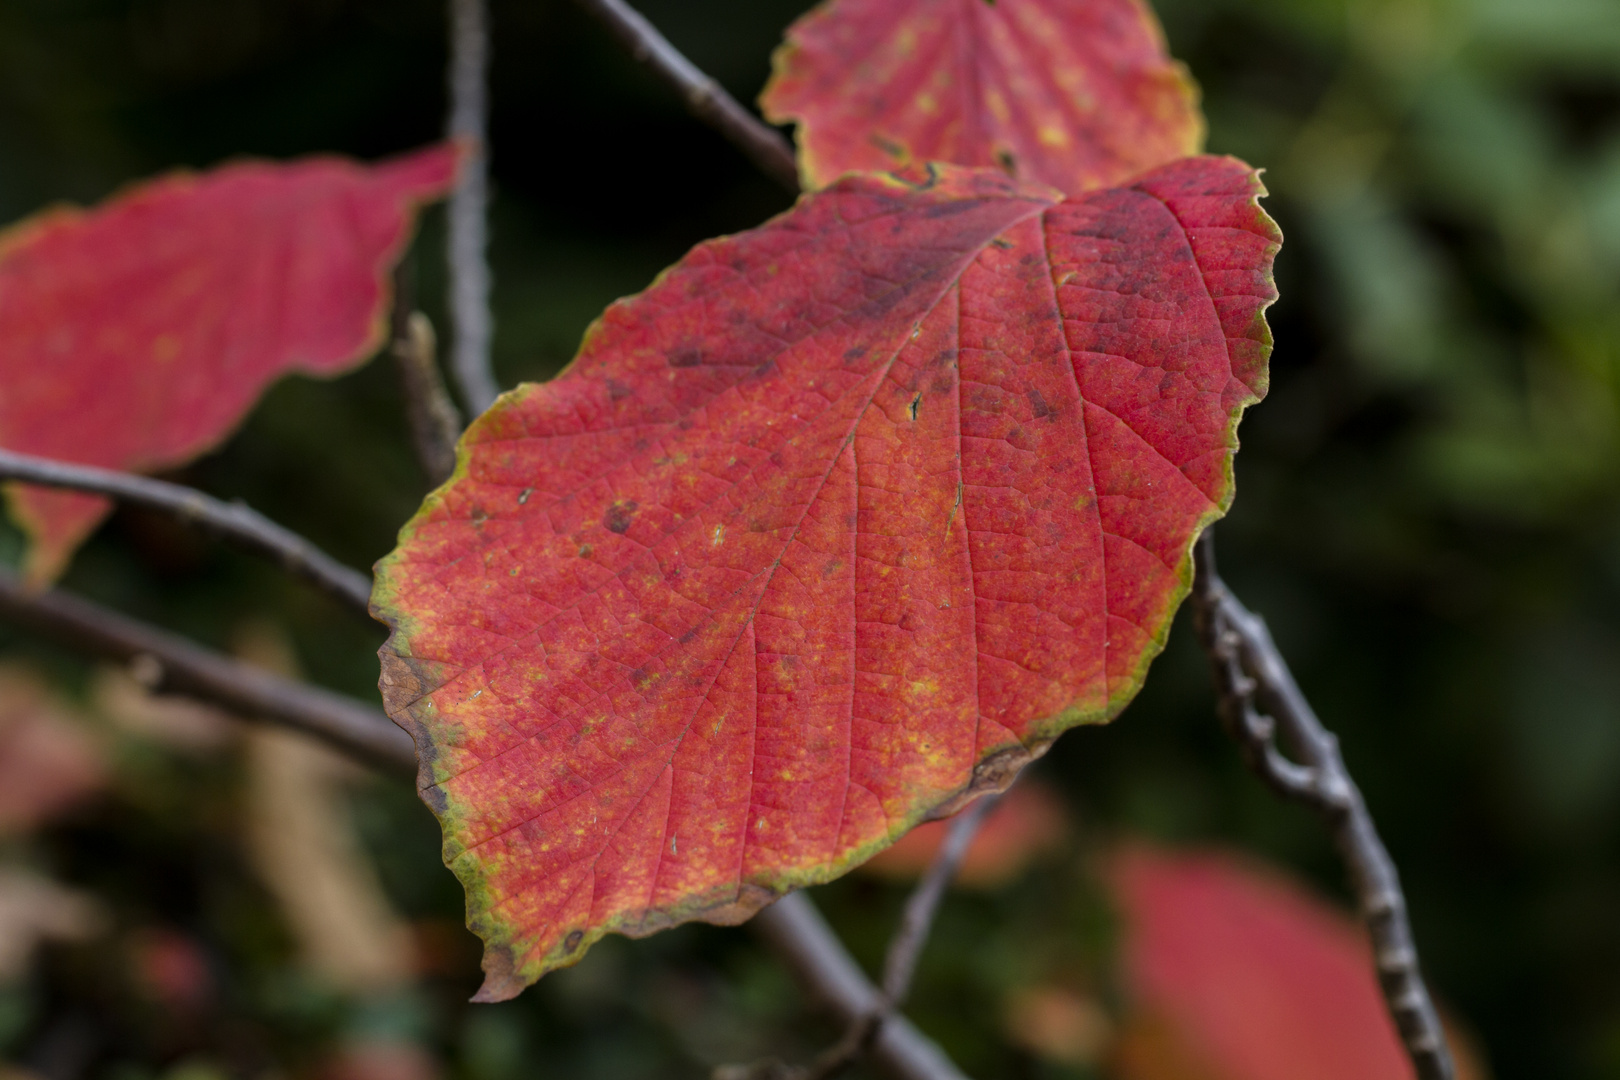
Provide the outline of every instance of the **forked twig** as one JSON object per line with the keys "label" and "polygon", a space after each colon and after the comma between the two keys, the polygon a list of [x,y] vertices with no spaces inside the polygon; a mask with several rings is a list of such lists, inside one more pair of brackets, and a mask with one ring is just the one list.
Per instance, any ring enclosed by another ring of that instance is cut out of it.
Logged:
{"label": "forked twig", "polygon": [[449,299],[454,335],[451,367],[468,411],[475,416],[486,410],[500,393],[492,369],[493,318],[490,309],[491,274],[487,256],[488,151],[487,127],[488,14],[486,0],[449,0],[450,58],[448,82],[450,104],[446,133],[463,146],[465,155],[448,208],[447,256],[449,273]]}
{"label": "forked twig", "polygon": [[460,415],[448,393],[436,362],[436,336],[431,321],[421,311],[411,311],[405,320],[403,328],[395,337],[390,349],[399,370],[406,400],[407,420],[418,459],[431,485],[436,487],[452,475],[456,461],[456,443],[462,428]]}
{"label": "forked twig", "polygon": [[940,904],[978,830],[1000,799],[1000,794],[983,797],[952,821],[944,840],[929,867],[908,898],[898,926],[886,950],[879,1006],[850,1024],[842,1039],[820,1055],[801,1075],[803,1080],[831,1080],[865,1056],[882,1030],[906,1000],[924,944],[928,938]]}
{"label": "forked twig", "polygon": [[149,691],[181,694],[217,705],[246,718],[277,723],[315,736],[344,751],[396,774],[415,775],[416,761],[411,738],[377,709],[324,689],[277,675],[222,655],[193,642],[59,590],[31,591],[8,573],[0,572],[0,616],[53,638],[78,651],[130,664]]}
{"label": "forked twig", "polygon": [[[847,1024],[857,1023],[883,1008],[883,992],[869,980],[806,894],[796,891],[756,915],[751,924],[787,964],[802,984],[806,985]],[[872,1058],[881,1069],[899,1080],[967,1080],[961,1072],[932,1040],[923,1035],[903,1016],[893,1015],[877,1030],[871,1045]]]}
{"label": "forked twig", "polygon": [[793,148],[779,132],[753,115],[712,78],[701,71],[643,16],[622,0],[576,0],[585,10],[601,21],[636,59],[648,67],[680,96],[689,111],[737,146],[759,169],[792,193],[801,190]]}
{"label": "forked twig", "polygon": [[[1192,597],[1195,629],[1212,665],[1218,696],[1218,713],[1227,731],[1238,743],[1250,768],[1278,793],[1312,808],[1328,821],[1348,870],[1373,944],[1378,977],[1385,1000],[1420,1080],[1453,1080],[1455,1070],[1445,1035],[1422,975],[1397,871],[1378,834],[1362,795],[1343,762],[1336,737],[1322,725],[1292,677],[1263,620],[1240,603],[1217,574],[1212,530],[1206,530],[1197,547],[1197,571]],[[1279,733],[1299,761],[1290,760],[1277,745]]]}
{"label": "forked twig", "polygon": [[0,479],[94,494],[158,510],[185,522],[214,532],[245,548],[278,562],[284,568],[364,613],[369,612],[370,577],[333,559],[308,540],[274,522],[240,502],[224,502],[192,488],[129,473],[76,464],[0,449]]}
{"label": "forked twig", "polygon": [[[944,894],[979,828],[999,800],[999,794],[984,797],[954,819],[929,868],[907,899],[900,922],[886,952],[881,989],[872,987],[845,952],[843,958],[853,971],[849,986],[840,987],[842,1001],[823,991],[845,1018],[846,1032],[806,1067],[796,1068],[774,1061],[717,1070],[716,1077],[727,1080],[830,1080],[870,1053],[895,1076],[920,1079],[960,1075],[933,1043],[927,1044],[939,1060],[923,1056],[902,1062],[896,1059],[889,1032],[901,1024],[902,1044],[914,1030],[897,1012],[909,992],[916,966]],[[769,940],[776,941],[771,931],[771,920],[809,923],[809,915],[794,909],[810,903],[802,894],[793,894],[756,917]],[[826,935],[833,935],[811,905],[808,909]],[[913,1071],[948,1066],[950,1073]],[[812,937],[801,931],[794,940],[801,944]],[[798,965],[803,961],[790,953],[789,962]],[[856,992],[853,980],[858,979],[865,988]],[[842,952],[835,936],[831,941]]]}
{"label": "forked twig", "polygon": [[425,314],[414,309],[414,288],[407,262],[403,260],[396,266],[390,349],[399,371],[405,398],[407,420],[417,457],[432,486],[437,486],[449,478],[455,467],[456,444],[462,429],[461,417],[447,390],[437,362],[437,338],[432,323]]}

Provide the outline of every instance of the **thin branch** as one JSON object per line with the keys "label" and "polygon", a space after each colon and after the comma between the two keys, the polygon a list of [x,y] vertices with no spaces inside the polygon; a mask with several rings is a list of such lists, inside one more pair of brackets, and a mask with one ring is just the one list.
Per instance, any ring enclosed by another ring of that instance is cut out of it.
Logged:
{"label": "thin branch", "polygon": [[886,952],[880,998],[877,1007],[850,1023],[839,1041],[819,1055],[808,1068],[791,1074],[792,1080],[831,1080],[869,1053],[882,1030],[903,1003],[908,994],[917,963],[944,895],[980,826],[999,801],[999,794],[980,798],[973,806],[953,819],[944,841],[929,867],[908,898],[898,926]]}
{"label": "thin branch", "polygon": [[371,583],[369,576],[342,564],[299,535],[279,525],[240,502],[227,503],[188,487],[124,472],[74,464],[0,449],[0,479],[94,494],[155,509],[214,532],[250,550],[274,560],[284,568],[365,613],[369,611]]}
{"label": "thin branch", "polygon": [[576,0],[584,9],[602,22],[637,60],[648,67],[679,95],[691,113],[736,145],[757,167],[787,190],[795,194],[801,189],[793,149],[782,134],[755,116],[672,45],[649,21],[622,0]]}
{"label": "thin branch", "polygon": [[491,274],[487,259],[488,144],[486,133],[489,41],[486,0],[449,0],[450,46],[448,135],[462,144],[465,155],[448,210],[447,255],[450,281],[449,303],[454,331],[451,368],[470,414],[481,414],[500,393],[492,369],[493,318],[490,309]]}
{"label": "thin branch", "polygon": [[316,736],[337,748],[393,773],[415,775],[416,761],[410,737],[379,710],[330,691],[276,675],[222,655],[172,633],[151,626],[61,590],[32,591],[8,573],[0,572],[0,617],[27,627],[78,651],[130,664],[150,691],[183,695],[205,701],[247,718],[276,723]]}
{"label": "thin branch", "polygon": [[407,418],[418,459],[432,486],[442,484],[453,472],[456,460],[456,443],[461,430],[461,418],[448,393],[436,362],[436,337],[432,324],[425,314],[411,310],[397,330],[391,348],[399,370],[406,400]]}
{"label": "thin branch", "polygon": [[[1362,795],[1343,762],[1336,737],[1323,726],[1304,697],[1262,619],[1248,610],[1229,590],[1216,571],[1212,530],[1207,530],[1198,545],[1193,609],[1195,628],[1213,667],[1218,695],[1218,713],[1229,734],[1237,740],[1251,769],[1278,793],[1309,806],[1327,820],[1348,870],[1373,943],[1378,978],[1389,1010],[1420,1080],[1453,1080],[1455,1069],[1445,1036],[1422,975],[1397,871],[1378,834]],[[1279,733],[1301,761],[1287,759],[1276,743]]]}
{"label": "thin branch", "polygon": [[952,820],[945,839],[924,876],[908,898],[900,923],[886,953],[882,989],[891,1009],[900,1008],[908,995],[915,968],[946,890],[953,880],[974,837],[1001,799],[1000,793],[982,797],[973,805]]}
{"label": "thin branch", "polygon": [[[882,992],[868,979],[806,894],[796,891],[756,915],[751,924],[804,984],[847,1024],[855,1024],[885,1008]],[[876,1032],[871,1049],[873,1060],[885,1073],[900,1080],[967,1080],[936,1044],[916,1029],[904,1016],[893,1015]]]}

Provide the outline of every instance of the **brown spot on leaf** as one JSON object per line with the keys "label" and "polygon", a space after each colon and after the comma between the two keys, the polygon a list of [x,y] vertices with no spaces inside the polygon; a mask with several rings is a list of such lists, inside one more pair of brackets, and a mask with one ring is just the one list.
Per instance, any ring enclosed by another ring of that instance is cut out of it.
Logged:
{"label": "brown spot on leaf", "polygon": [[612,504],[605,513],[603,519],[604,527],[610,531],[622,535],[627,531],[639,504],[634,500],[621,500]]}

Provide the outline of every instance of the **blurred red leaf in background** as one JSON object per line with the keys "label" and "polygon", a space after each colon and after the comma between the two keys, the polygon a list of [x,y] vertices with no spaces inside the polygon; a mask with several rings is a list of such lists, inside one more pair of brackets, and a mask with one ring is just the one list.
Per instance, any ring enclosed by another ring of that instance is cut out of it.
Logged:
{"label": "blurred red leaf in background", "polygon": [[[109,468],[149,471],[180,465],[214,446],[237,425],[268,384],[286,372],[333,375],[368,357],[384,341],[389,271],[408,238],[417,208],[447,191],[455,177],[457,152],[441,144],[373,167],[329,157],[291,163],[241,162],[203,173],[179,172],[137,185],[92,210],[49,208],[0,234],[0,447]],[[103,498],[9,484],[11,511],[31,540],[25,571],[36,583],[54,578],[109,508]]]}
{"label": "blurred red leaf in background", "polygon": [[[1133,844],[1119,853],[1110,877],[1124,924],[1121,961],[1130,1004],[1125,1030],[1115,1054],[1119,1080],[1410,1080],[1415,1075],[1402,1049],[1375,979],[1370,947],[1360,925],[1277,872],[1248,859],[1220,852],[1171,853]],[[1455,1037],[1460,1080],[1477,1080],[1484,1074],[1473,1054]]]}
{"label": "blurred red leaf in background", "polygon": [[[1059,797],[1037,781],[1025,780],[1012,788],[984,821],[968,847],[955,880],[958,885],[970,888],[993,888],[1008,883],[1020,874],[1034,858],[1061,845],[1066,831],[1065,809]],[[890,847],[878,853],[861,868],[869,874],[899,880],[917,879],[931,864],[948,831],[952,818],[920,824]]]}

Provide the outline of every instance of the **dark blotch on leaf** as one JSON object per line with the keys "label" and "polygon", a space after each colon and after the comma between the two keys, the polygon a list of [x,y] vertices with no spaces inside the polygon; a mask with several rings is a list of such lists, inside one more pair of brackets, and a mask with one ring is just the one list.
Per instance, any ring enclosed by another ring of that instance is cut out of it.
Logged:
{"label": "dark blotch on leaf", "polygon": [[447,797],[442,788],[435,784],[428,787],[420,789],[420,796],[423,800],[435,814],[444,814],[447,809]]}
{"label": "dark blotch on leaf", "polygon": [[633,500],[625,500],[613,503],[604,515],[603,524],[609,531],[622,535],[628,530],[634,514],[638,508],[638,503]]}
{"label": "dark blotch on leaf", "polygon": [[697,366],[702,363],[702,356],[701,351],[695,348],[686,348],[675,351],[669,355],[667,361],[670,367],[677,368],[688,368]]}
{"label": "dark blotch on leaf", "polygon": [[576,929],[568,934],[564,942],[564,951],[570,953],[577,950],[583,939],[584,935],[582,931]]}
{"label": "dark blotch on leaf", "polygon": [[869,136],[869,141],[880,150],[897,161],[903,161],[906,156],[906,151],[903,146],[876,133]]}
{"label": "dark blotch on leaf", "polygon": [[1044,418],[1050,420],[1055,419],[1055,414],[1045,401],[1043,396],[1037,388],[1032,387],[1026,392],[1032,408],[1033,417],[1037,419]]}

